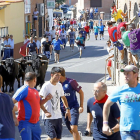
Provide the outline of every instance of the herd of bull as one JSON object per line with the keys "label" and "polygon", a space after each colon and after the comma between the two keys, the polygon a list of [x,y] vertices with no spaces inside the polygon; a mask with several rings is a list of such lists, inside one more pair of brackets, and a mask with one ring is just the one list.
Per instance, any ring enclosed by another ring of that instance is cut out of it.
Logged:
{"label": "herd of bull", "polygon": [[16,78],[18,82],[18,89],[21,85],[20,80],[22,77],[22,86],[24,83],[24,78],[26,73],[29,72],[35,72],[37,76],[37,82],[36,86],[40,85],[39,86],[41,87],[44,84],[45,80],[46,71],[48,67],[48,61],[46,56],[44,55],[28,55],[30,56],[22,57],[22,58],[18,60],[14,60],[13,58],[7,58],[6,60],[2,60],[1,62],[0,69],[0,74],[3,78],[3,84],[2,91],[4,92],[8,92],[7,90],[8,84],[9,86],[9,92],[13,92],[14,90],[14,85]]}

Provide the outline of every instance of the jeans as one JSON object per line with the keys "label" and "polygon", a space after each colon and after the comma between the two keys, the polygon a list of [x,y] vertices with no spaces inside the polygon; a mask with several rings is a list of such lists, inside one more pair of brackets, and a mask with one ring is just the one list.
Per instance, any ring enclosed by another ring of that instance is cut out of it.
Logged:
{"label": "jeans", "polygon": [[10,57],[13,57],[13,50],[15,49],[10,49]]}
{"label": "jeans", "polygon": [[41,136],[40,138],[41,134],[41,130],[39,121],[35,124],[30,123],[26,121],[20,121],[19,123],[18,130],[19,128],[19,132],[22,138],[22,140],[41,140]]}
{"label": "jeans", "polygon": [[140,140],[140,131],[121,131],[120,134],[121,132],[121,136],[122,140]]}
{"label": "jeans", "polygon": [[4,55],[3,60],[7,59],[5,58],[10,58],[10,49],[4,49]]}

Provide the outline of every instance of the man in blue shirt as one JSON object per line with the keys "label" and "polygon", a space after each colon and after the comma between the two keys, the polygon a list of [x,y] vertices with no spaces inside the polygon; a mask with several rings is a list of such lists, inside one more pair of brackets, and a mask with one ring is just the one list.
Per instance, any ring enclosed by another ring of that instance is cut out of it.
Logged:
{"label": "man in blue shirt", "polygon": [[103,117],[102,110],[103,112],[103,107],[105,103],[108,98],[107,91],[107,86],[103,82],[99,82],[94,84],[94,88],[93,91],[94,97],[90,98],[87,103],[87,111],[88,115],[87,124],[87,128],[85,132],[85,135],[91,135],[91,129],[90,129],[92,121],[93,119],[93,140],[121,140],[119,129],[119,125],[118,121],[120,116],[120,111],[117,104],[115,103],[112,107],[111,105],[109,120],[109,125],[111,129],[110,130],[106,135],[102,133],[103,122],[102,124]]}
{"label": "man in blue shirt", "polygon": [[82,28],[80,32],[78,33],[81,34],[82,34],[82,36],[84,39],[84,50],[85,48],[85,42],[87,35],[87,31],[86,33],[85,28]]}
{"label": "man in blue shirt", "polygon": [[58,34],[56,37],[52,42],[53,47],[55,56],[55,63],[59,63],[59,56],[61,48],[60,45],[63,45],[62,41],[59,39]]}
{"label": "man in blue shirt", "polygon": [[104,38],[104,27],[105,27],[102,23],[100,27],[99,25],[100,36],[100,40],[101,40],[101,36],[103,40]]}
{"label": "man in blue shirt", "polygon": [[119,101],[121,108],[120,127],[121,136],[122,140],[127,140],[125,139],[132,140],[140,140],[140,100],[140,85],[138,82],[138,73],[139,71],[137,67],[133,65],[128,65],[120,71],[125,73],[124,74],[126,84],[120,87],[113,92],[108,99],[104,106],[103,113],[103,133],[106,134],[109,132],[110,128],[108,122],[108,117],[110,108],[115,102]]}
{"label": "man in blue shirt", "polygon": [[10,47],[11,45],[10,50],[10,57],[13,57],[14,51],[14,42],[13,35],[10,35],[10,38],[8,39],[9,41]]}
{"label": "man in blue shirt", "polygon": [[98,36],[99,26],[97,24],[97,22],[95,27],[94,25],[94,32],[96,41]]}
{"label": "man in blue shirt", "polygon": [[10,58],[10,46],[11,48],[8,38],[8,36],[6,36],[6,38],[4,42],[4,55],[3,60],[7,59],[5,58]]}
{"label": "man in blue shirt", "polygon": [[90,29],[93,33],[93,26],[94,22],[91,18],[89,22]]}
{"label": "man in blue shirt", "polygon": [[[62,100],[60,103],[61,107],[61,111],[65,122],[67,127],[73,136],[74,140],[80,140],[80,136],[78,132],[78,125],[79,113],[82,113],[83,112],[83,108],[84,94],[82,90],[82,87],[78,85],[78,84],[75,79],[66,78],[65,69],[63,68],[61,68],[61,74],[60,81],[63,87],[64,93],[65,93],[65,97],[67,98],[68,105],[70,110],[71,116],[71,121],[68,120],[68,118],[65,118],[65,114],[66,110],[64,106]],[[80,107],[76,96],[76,92],[78,92],[80,96]]]}

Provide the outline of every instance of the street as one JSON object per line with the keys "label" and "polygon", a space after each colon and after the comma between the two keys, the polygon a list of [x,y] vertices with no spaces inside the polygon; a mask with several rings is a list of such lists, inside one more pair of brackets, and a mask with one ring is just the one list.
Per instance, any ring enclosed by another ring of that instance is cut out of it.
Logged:
{"label": "street", "polygon": [[[79,57],[79,53],[75,54],[75,55],[65,59],[60,60],[60,63],[58,64],[54,63],[50,63],[46,74],[46,80],[47,82],[50,78],[50,71],[52,67],[56,66],[60,67],[64,67],[66,71],[66,75],[69,79],[70,78],[76,79],[80,86],[82,86],[82,90],[84,91],[84,112],[81,114],[80,114],[78,130],[84,133],[84,132],[86,128],[87,119],[87,115],[86,111],[87,111],[86,107],[88,99],[92,97],[93,97],[92,88],[93,90],[93,84],[100,79],[104,77],[105,73],[105,59],[107,54],[106,47],[106,42],[108,39],[107,31],[105,31],[105,35],[104,40],[95,40],[94,36],[92,33],[91,38],[89,41],[86,41],[86,48],[83,52],[81,60]],[[63,131],[62,140],[71,140],[73,139],[72,136],[67,129],[65,125],[63,125]],[[41,140],[44,140],[48,137],[45,135],[45,131],[43,126],[43,122],[41,120],[42,136]],[[16,140],[20,140],[21,139],[19,136],[18,130],[16,127]],[[87,137],[83,136],[83,140],[91,140],[94,138],[92,137]],[[79,101],[79,96],[77,93],[77,95]]]}

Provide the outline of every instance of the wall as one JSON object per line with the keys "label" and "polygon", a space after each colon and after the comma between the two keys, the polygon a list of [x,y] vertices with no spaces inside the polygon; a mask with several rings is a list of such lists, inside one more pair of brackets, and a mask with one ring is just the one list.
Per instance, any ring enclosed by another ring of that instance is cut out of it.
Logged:
{"label": "wall", "polygon": [[3,10],[0,10],[0,27],[5,27],[5,9],[1,9]]}
{"label": "wall", "polygon": [[[79,0],[71,0],[71,4],[71,5],[75,5],[78,1]],[[65,4],[66,3],[68,6],[69,4],[69,2],[70,0],[66,0]]]}

